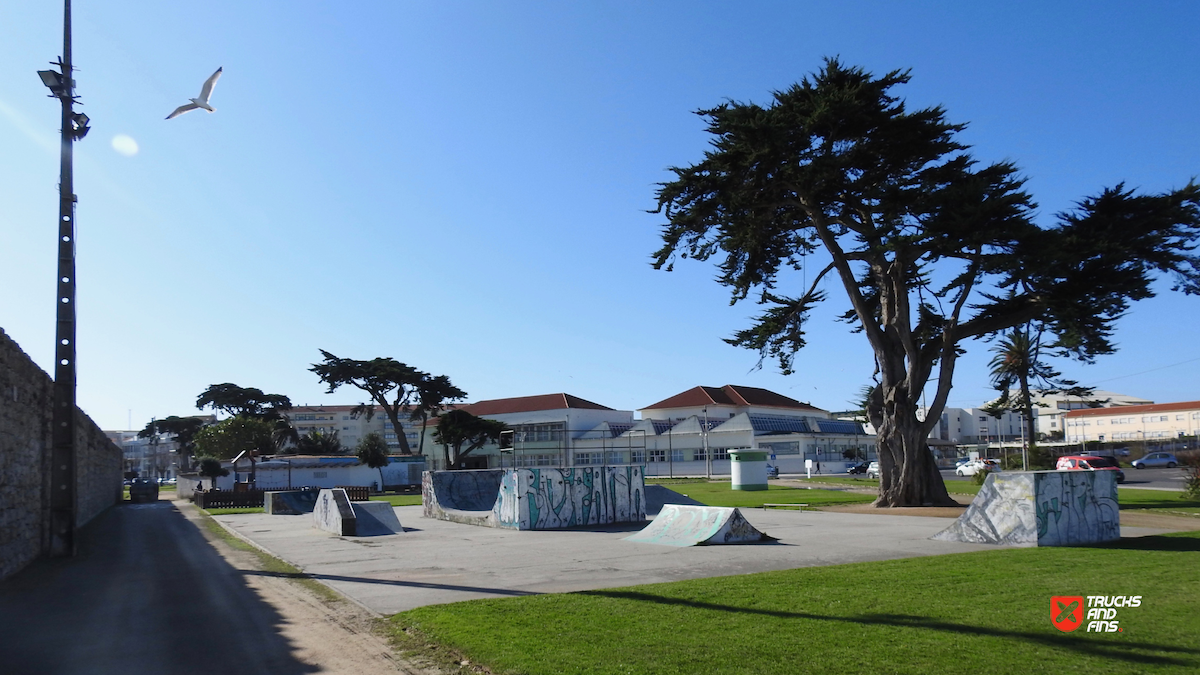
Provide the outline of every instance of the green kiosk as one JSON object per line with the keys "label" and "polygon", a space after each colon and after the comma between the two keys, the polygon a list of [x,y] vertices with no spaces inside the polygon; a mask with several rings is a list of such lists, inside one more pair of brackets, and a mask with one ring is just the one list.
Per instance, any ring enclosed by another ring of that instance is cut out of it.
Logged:
{"label": "green kiosk", "polygon": [[754,450],[729,450],[729,455],[731,462],[731,481],[733,490],[756,491],[768,489],[767,452]]}

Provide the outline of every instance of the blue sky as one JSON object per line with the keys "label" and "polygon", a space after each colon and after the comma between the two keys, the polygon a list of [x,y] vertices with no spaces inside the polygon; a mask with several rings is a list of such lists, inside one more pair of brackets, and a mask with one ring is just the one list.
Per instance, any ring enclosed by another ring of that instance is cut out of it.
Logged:
{"label": "blue sky", "polygon": [[[565,391],[620,410],[639,408],[698,384],[762,386],[827,409],[844,409],[873,372],[865,340],[831,318],[845,309],[839,292],[816,314],[795,375],[783,378],[769,363],[755,371],[756,354],[723,343],[757,308],[730,305],[709,264],[681,264],[670,274],[650,269],[663,218],[648,212],[668,166],[697,162],[709,141],[693,111],[728,99],[763,102],[834,56],[876,72],[911,67],[914,81],[899,92],[913,105],[944,105],[981,161],[1012,160],[1022,168],[1046,222],[1080,198],[1121,181],[1150,192],[1180,187],[1200,172],[1200,39],[1200,4],[1189,2],[1107,3],[809,2],[489,2],[97,3],[75,2],[75,79],[93,130],[76,148],[79,405],[106,429],[143,426],[151,417],[193,413],[195,396],[209,384],[229,381],[287,395],[297,404],[357,403],[355,390],[328,395],[308,368],[324,349],[352,359],[388,356],[451,379],[475,400]],[[61,52],[61,5],[3,1],[0,11],[0,326],[46,370],[53,359],[58,108],[34,74]],[[1059,368],[1085,383],[1162,402],[1199,399],[1200,356],[1194,348],[1200,300],[1164,290],[1158,298],[1137,304],[1118,326],[1119,353],[1086,366],[1064,361]],[[987,344],[974,343],[959,365],[950,405],[976,406],[992,396],[986,378]],[[212,100],[218,113],[195,112],[165,121],[219,65],[225,69]],[[137,154],[120,154],[111,144],[117,134],[137,141]]]}

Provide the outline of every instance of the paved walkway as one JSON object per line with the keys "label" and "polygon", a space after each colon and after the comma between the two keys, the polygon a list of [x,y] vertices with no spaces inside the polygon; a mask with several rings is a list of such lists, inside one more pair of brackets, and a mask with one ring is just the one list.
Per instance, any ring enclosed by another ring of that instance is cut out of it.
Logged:
{"label": "paved walkway", "polygon": [[[419,505],[395,509],[406,533],[373,537],[339,537],[313,528],[310,516],[274,516],[263,514],[216,515],[218,521],[271,553],[290,562],[376,613],[389,614],[425,605],[474,599],[584,590],[805,567],[996,549],[995,546],[934,541],[928,538],[949,525],[948,518],[775,510],[743,509],[748,521],[761,531],[780,539],[777,543],[681,548],[623,541],[624,537],[642,528],[634,525],[557,531],[517,531],[494,529],[423,518]],[[1154,533],[1133,528],[1125,528],[1127,536]]]}

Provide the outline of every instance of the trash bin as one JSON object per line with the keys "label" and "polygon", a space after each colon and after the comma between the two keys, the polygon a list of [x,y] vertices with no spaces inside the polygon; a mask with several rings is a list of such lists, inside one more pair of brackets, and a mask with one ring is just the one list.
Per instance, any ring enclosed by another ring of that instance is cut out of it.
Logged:
{"label": "trash bin", "polygon": [[733,490],[756,491],[768,489],[767,452],[763,451],[741,450],[730,450],[729,455],[731,462],[731,486]]}

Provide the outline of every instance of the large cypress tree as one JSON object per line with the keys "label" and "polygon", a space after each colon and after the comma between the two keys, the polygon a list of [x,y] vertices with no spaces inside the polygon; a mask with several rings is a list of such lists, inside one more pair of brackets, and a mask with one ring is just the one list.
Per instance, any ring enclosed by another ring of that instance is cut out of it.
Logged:
{"label": "large cypress tree", "polygon": [[[673,170],[676,178],[658,189],[658,210],[667,220],[653,265],[670,270],[676,258],[718,259],[718,281],[731,289],[733,303],[752,296],[766,307],[750,326],[726,341],[777,360],[784,373],[791,373],[797,351],[804,346],[808,310],[826,298],[822,280],[837,280],[850,303],[843,317],[865,336],[873,351],[879,384],[871,394],[869,413],[877,433],[882,474],[878,506],[905,506],[952,503],[925,440],[945,406],[963,343],[1036,320],[1045,325],[1065,352],[1084,360],[1113,351],[1112,326],[1133,301],[1153,296],[1152,281],[1162,273],[1174,277],[1176,290],[1200,291],[1200,260],[1192,253],[1200,227],[1200,188],[1193,184],[1163,194],[1139,195],[1118,185],[1086,199],[1045,227],[1033,222],[1034,203],[1014,165],[1004,162],[981,166],[955,137],[965,127],[949,122],[940,106],[912,111],[892,91],[910,80],[908,72],[894,71],[880,77],[829,59],[822,70],[774,96],[771,105],[731,102],[697,113],[707,119],[713,145],[699,164]],[[917,417],[922,393],[931,382],[935,391],[925,415]],[[796,284],[806,264],[807,283]]]}

